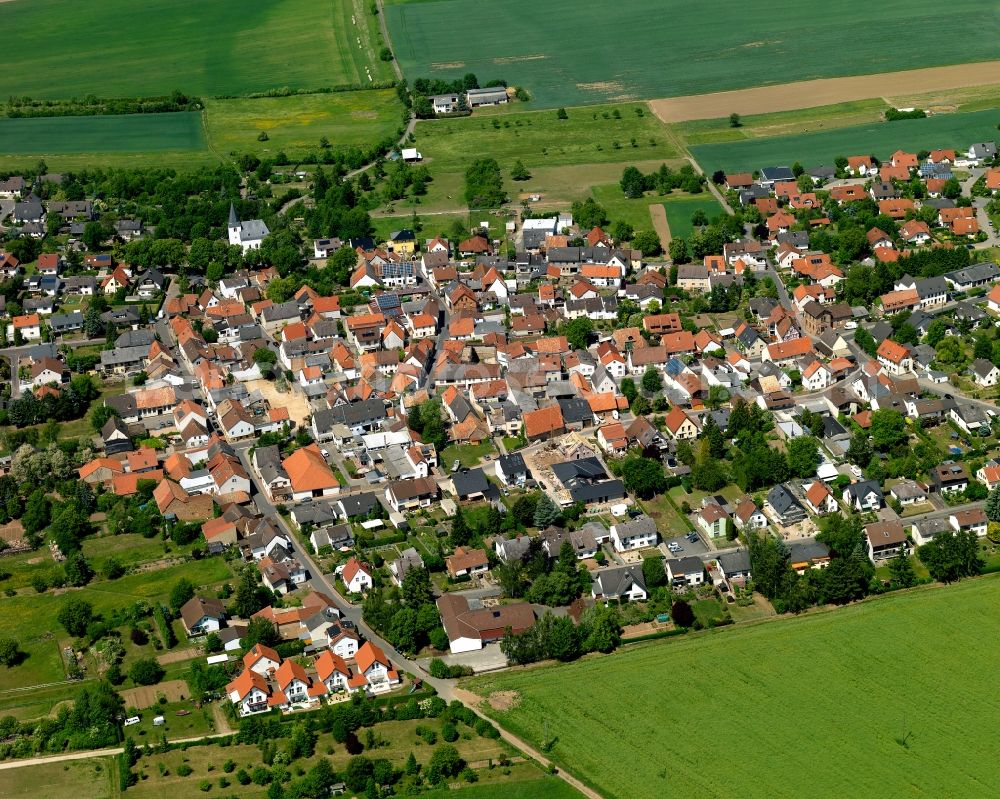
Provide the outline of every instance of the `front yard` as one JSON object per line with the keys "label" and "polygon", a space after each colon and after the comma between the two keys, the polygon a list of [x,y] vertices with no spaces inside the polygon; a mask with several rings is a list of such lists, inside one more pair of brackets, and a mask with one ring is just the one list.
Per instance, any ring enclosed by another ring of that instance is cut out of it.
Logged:
{"label": "front yard", "polygon": [[482,458],[487,455],[493,455],[496,451],[491,441],[488,440],[478,445],[468,444],[460,445],[454,444],[447,447],[440,453],[439,463],[444,470],[450,472],[455,461],[459,461],[460,465],[465,468],[473,468],[480,465]]}

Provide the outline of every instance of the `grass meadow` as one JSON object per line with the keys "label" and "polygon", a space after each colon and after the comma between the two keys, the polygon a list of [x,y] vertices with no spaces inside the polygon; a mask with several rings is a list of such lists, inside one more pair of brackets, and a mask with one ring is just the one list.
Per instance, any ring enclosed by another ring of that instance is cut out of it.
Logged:
{"label": "grass meadow", "polygon": [[[894,4],[873,4],[855,0],[833,0],[819,11],[813,3],[784,4],[779,13],[766,0],[753,0],[710,8],[674,0],[623,0],[610,9],[602,2],[507,0],[496,4],[470,0],[390,0],[385,12],[396,54],[406,75],[453,78],[474,71],[481,81],[499,78],[527,88],[537,104],[545,107],[695,94],[816,78],[871,73],[983,60],[995,57],[996,17],[981,15],[982,5],[974,0],[956,0],[945,16],[932,0],[907,2],[904,13]],[[887,29],[906,46],[887,47],[884,42]]]}
{"label": "grass meadow", "polygon": [[924,149],[947,148],[966,149],[972,142],[996,140],[1000,117],[1000,107],[972,112],[934,115],[923,119],[873,123],[846,127],[828,131],[696,145],[690,148],[693,155],[708,173],[721,169],[729,172],[759,169],[771,165],[789,165],[797,160],[806,166],[829,164],[838,156],[869,154],[885,159],[898,148],[914,152]]}
{"label": "grass meadow", "polygon": [[700,195],[674,198],[669,198],[663,203],[672,237],[688,238],[694,230],[691,220],[693,214],[699,210],[704,211],[709,219],[721,215],[723,210],[714,196],[706,192]]}
{"label": "grass meadow", "polygon": [[[283,151],[290,156],[309,151],[318,153],[320,140],[325,137],[335,149],[367,145],[393,134],[399,128],[402,108],[393,89],[323,94],[300,95],[285,97],[244,99],[215,99],[206,101],[206,127],[211,145],[219,154],[255,152],[262,158]],[[264,131],[268,137],[267,142],[258,142],[258,135]]]}
{"label": "grass meadow", "polygon": [[318,3],[311,0],[216,0],[200,4],[182,0],[154,0],[140,5],[126,0],[103,0],[99,3],[69,3],[64,0],[14,0],[0,4],[0,30],[18,31],[17,56],[0,75],[0,96],[23,95],[39,98],[81,97],[90,94],[107,97],[167,94],[176,89],[201,96],[237,95],[283,88],[313,89],[344,84],[367,83],[366,64],[376,80],[392,80],[391,66],[377,59],[377,22],[360,0],[335,0]]}
{"label": "grass meadow", "polygon": [[588,658],[571,665],[540,667],[470,680],[469,687],[487,697],[501,691],[514,706],[500,712],[482,704],[503,726],[539,746],[550,745],[549,756],[610,798],[723,797],[992,796],[997,772],[989,734],[1000,707],[993,681],[1000,629],[1000,578],[989,576],[949,586],[934,586],[830,611],[696,634],[628,648],[611,656]]}
{"label": "grass meadow", "polygon": [[99,758],[31,766],[0,771],[0,794],[6,799],[37,799],[42,796],[48,799],[114,799],[120,795],[118,783],[118,770],[114,759],[110,757]]}

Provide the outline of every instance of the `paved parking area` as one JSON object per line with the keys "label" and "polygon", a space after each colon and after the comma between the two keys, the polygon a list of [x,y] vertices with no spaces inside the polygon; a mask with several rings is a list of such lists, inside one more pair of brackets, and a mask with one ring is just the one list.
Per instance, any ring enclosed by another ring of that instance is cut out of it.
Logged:
{"label": "paved parking area", "polygon": [[[480,650],[455,655],[451,654],[441,656],[441,660],[450,665],[461,665],[470,667],[477,673],[507,668],[507,660],[500,649],[499,643],[493,643],[485,646]],[[430,659],[417,661],[426,669]]]}

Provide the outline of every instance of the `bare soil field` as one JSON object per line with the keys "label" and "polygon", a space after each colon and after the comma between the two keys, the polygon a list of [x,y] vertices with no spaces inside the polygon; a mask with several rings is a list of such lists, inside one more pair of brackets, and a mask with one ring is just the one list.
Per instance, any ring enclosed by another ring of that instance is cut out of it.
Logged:
{"label": "bare soil field", "polygon": [[777,112],[829,105],[863,99],[939,92],[976,86],[1000,84],[1000,60],[978,63],[849,77],[812,80],[732,91],[652,100],[648,104],[659,119],[667,124],[699,119],[716,119],[734,113],[745,115]]}
{"label": "bare soil field", "polygon": [[649,205],[649,211],[654,229],[660,239],[661,247],[667,253],[671,239],[671,233],[664,206],[660,203],[653,203]]}
{"label": "bare soil field", "polygon": [[141,710],[152,707],[158,703],[158,695],[163,694],[169,702],[175,702],[185,699],[190,695],[190,691],[185,681],[181,680],[171,680],[152,686],[141,686],[124,690],[120,692],[127,707],[134,707]]}
{"label": "bare soil field", "polygon": [[304,421],[312,412],[306,397],[298,391],[293,390],[283,393],[277,391],[272,381],[266,380],[253,380],[246,383],[247,391],[259,390],[268,401],[272,408],[287,408],[291,419],[299,426],[303,425]]}

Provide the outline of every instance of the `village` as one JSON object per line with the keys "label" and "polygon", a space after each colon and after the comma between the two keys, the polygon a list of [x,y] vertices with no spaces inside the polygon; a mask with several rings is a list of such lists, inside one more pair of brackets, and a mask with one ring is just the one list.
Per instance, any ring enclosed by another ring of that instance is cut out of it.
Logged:
{"label": "village", "polygon": [[[305,283],[281,302],[269,298],[275,267],[241,268],[214,281],[161,267],[139,269],[88,249],[77,238],[96,213],[91,203],[42,203],[22,177],[0,182],[19,235],[40,238],[65,226],[76,249],[42,254],[28,272],[10,252],[0,252],[0,280],[24,294],[6,297],[3,357],[9,361],[8,415],[27,395],[52,404],[69,388],[76,348],[92,343],[94,327],[108,332],[91,371],[105,388],[99,428],[77,474],[97,494],[149,498],[166,525],[198,525],[206,555],[253,565],[274,602],[242,619],[213,594],[196,594],[179,610],[185,633],[195,643],[219,635],[222,653],[209,658],[232,676],[225,691],[240,717],[276,709],[292,712],[364,694],[414,690],[423,680],[490,670],[553,653],[544,640],[527,656],[517,648],[549,615],[583,628],[572,654],[670,630],[724,624],[824,601],[838,603],[928,572],[917,550],[949,537],[986,541],[997,512],[986,497],[1000,485],[995,399],[1000,381],[1000,266],[974,257],[992,225],[972,199],[1000,188],[995,145],[987,141],[967,151],[897,152],[883,164],[861,155],[829,168],[774,167],[712,178],[745,220],[744,234],[695,262],[651,261],[598,228],[581,229],[568,212],[509,226],[514,248],[473,229],[459,242],[398,229],[386,240],[317,238],[306,258],[318,266],[335,257],[351,266],[345,291],[323,295]],[[855,520],[866,562],[852,594],[837,595],[814,574],[857,556],[838,547],[832,518]],[[810,245],[832,218],[852,214],[871,217],[857,267]],[[230,205],[227,244],[245,254],[260,249],[270,230],[261,219],[242,220]],[[248,625],[261,618],[273,625],[272,643],[295,643],[298,654],[285,658],[265,642],[243,647]],[[775,549],[811,598],[792,600],[761,549]],[[148,235],[137,221],[117,222],[119,241]],[[601,638],[605,607],[621,608]],[[880,289],[850,287],[869,276]]]}

